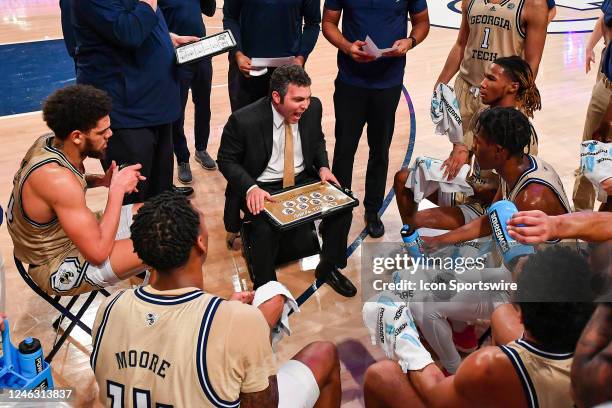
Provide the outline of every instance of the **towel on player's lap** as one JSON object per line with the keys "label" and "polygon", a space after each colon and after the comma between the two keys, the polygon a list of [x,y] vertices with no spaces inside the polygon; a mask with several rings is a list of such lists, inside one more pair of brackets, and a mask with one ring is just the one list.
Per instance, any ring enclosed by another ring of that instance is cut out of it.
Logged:
{"label": "towel on player's lap", "polygon": [[282,314],[280,319],[276,326],[272,330],[272,345],[273,347],[283,338],[284,334],[291,335],[291,331],[288,318],[290,311],[299,312],[300,310],[298,305],[295,299],[288,289],[282,284],[276,281],[270,281],[256,290],[252,304],[257,307],[266,301],[277,295],[281,295],[285,296],[285,302]]}
{"label": "towel on player's lap", "polygon": [[454,144],[464,142],[461,116],[458,102],[453,88],[446,84],[437,84],[432,96],[430,113],[432,121],[436,126],[435,133],[438,135],[447,135],[450,141]]}
{"label": "towel on player's lap", "polygon": [[612,143],[606,143],[590,140],[581,143],[581,168],[583,173],[596,188],[598,191],[598,200],[602,202],[607,202],[607,194],[601,186],[601,183],[607,179],[612,177]]}
{"label": "towel on player's lap", "polygon": [[419,202],[433,193],[438,190],[445,193],[462,193],[469,197],[474,194],[472,187],[467,183],[466,178],[470,168],[468,164],[464,164],[455,178],[450,180],[444,179],[444,169],[441,167],[444,161],[427,157],[418,157],[412,167],[406,183],[406,187],[410,188],[413,192],[415,202]]}

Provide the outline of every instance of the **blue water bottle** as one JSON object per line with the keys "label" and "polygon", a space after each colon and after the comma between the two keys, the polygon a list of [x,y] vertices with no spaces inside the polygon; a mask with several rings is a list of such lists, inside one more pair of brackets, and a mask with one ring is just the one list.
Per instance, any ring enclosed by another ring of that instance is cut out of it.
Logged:
{"label": "blue water bottle", "polygon": [[24,377],[29,378],[33,378],[43,370],[43,354],[41,345],[39,339],[28,337],[18,345],[19,354],[18,352],[18,358],[20,369],[20,374]]}
{"label": "blue water bottle", "polygon": [[492,230],[492,235],[503,257],[504,263],[508,264],[513,260],[521,256],[532,254],[535,252],[533,246],[520,243],[510,237],[507,228],[507,223],[518,210],[513,202],[506,200],[501,200],[491,205],[487,211]]}
{"label": "blue water bottle", "polygon": [[400,234],[405,247],[410,257],[415,259],[419,258],[424,257],[424,249],[423,242],[418,233],[416,229],[412,229],[410,225],[403,225]]}

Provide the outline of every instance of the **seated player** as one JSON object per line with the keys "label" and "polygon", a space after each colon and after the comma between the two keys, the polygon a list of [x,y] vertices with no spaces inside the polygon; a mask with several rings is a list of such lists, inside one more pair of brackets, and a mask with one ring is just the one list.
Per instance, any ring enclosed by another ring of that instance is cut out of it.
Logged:
{"label": "seated player", "polygon": [[280,317],[284,301],[265,307],[276,298],[262,304],[266,310],[236,301],[226,301],[203,291],[204,278],[202,270],[208,251],[208,237],[203,214],[192,206],[186,198],[173,192],[165,192],[145,203],[137,215],[131,228],[136,252],[154,271],[153,284],[133,290],[126,290],[107,300],[99,309],[94,326],[94,344],[91,362],[100,390],[100,399],[107,406],[118,403],[122,406],[231,407],[251,408],[278,407],[339,407],[341,399],[340,368],[335,345],[323,342],[310,343],[276,371],[270,340],[270,329]]}
{"label": "seated player", "polygon": [[[532,118],[535,111],[541,109],[541,101],[539,92],[535,84],[535,78],[527,62],[518,56],[511,56],[497,59],[486,67],[485,76],[480,85],[480,98],[483,104],[493,107],[514,107],[521,110]],[[426,198],[441,207],[455,207],[453,211],[457,219],[463,216],[463,222],[467,223],[484,214],[486,209],[494,197],[499,183],[499,176],[491,171],[482,170],[475,159],[471,171],[471,175],[467,180],[474,189],[474,196],[458,198],[456,194],[437,192]],[[450,180],[456,177],[461,167],[466,163],[470,163],[474,148],[473,136],[479,114],[475,114],[464,135],[465,145],[454,145],[452,153],[442,166],[445,170],[444,175]],[[414,200],[413,191],[406,187],[406,183],[409,177],[409,168],[404,168],[396,173],[394,181],[394,188],[396,195],[396,201],[404,224],[409,224],[410,218],[418,209],[418,205]],[[530,144],[529,151],[537,151],[537,137],[534,131]],[[452,223],[447,229],[456,228],[456,224]]]}
{"label": "seated player", "polygon": [[[558,215],[572,212],[560,179],[554,168],[542,160],[524,152],[524,148],[529,144],[531,136],[531,126],[526,116],[516,109],[510,108],[492,108],[483,112],[479,117],[475,139],[475,156],[482,170],[495,170],[500,176],[500,185],[493,202],[504,199],[514,202],[519,211],[540,210],[550,215]],[[452,244],[471,240],[492,234],[487,215],[483,215],[468,222],[464,220],[460,210],[455,207],[439,207],[416,212],[402,214],[406,223],[416,228],[422,227],[453,230],[436,237],[422,237],[430,244]]]}
{"label": "seated player", "polygon": [[[311,96],[311,79],[301,67],[293,65],[276,68],[270,80],[270,95],[232,114],[224,128],[218,153],[218,166],[234,193],[240,195],[247,220],[251,221],[251,243],[252,265],[255,278],[254,287],[258,288],[269,281],[276,280],[275,263],[279,248],[280,232],[275,229],[262,213],[264,202],[271,200],[271,194],[284,188],[316,181],[338,183],[329,166],[324,136],[321,128],[322,108],[320,100]],[[320,262],[315,271],[316,278],[325,280],[338,294],[349,297],[356,295],[356,288],[339,270],[347,265],[346,248],[352,213],[346,212],[323,219],[320,228],[323,242]]]}
{"label": "seated player", "polygon": [[[479,118],[475,140],[475,155],[482,169],[488,170],[493,169],[500,175],[501,181],[495,200],[507,199],[514,202],[519,210],[541,210],[551,215],[569,213],[571,208],[558,175],[551,166],[540,159],[524,153],[524,148],[528,145],[531,135],[531,126],[526,116],[516,109],[498,107],[484,111]],[[447,319],[454,321],[467,322],[490,318],[495,309],[507,302],[505,293],[488,292],[480,297],[471,296],[464,302],[415,302],[410,305],[412,313],[419,327],[449,373],[454,373],[459,365],[461,359],[453,342],[453,336]],[[410,216],[404,221],[414,228],[428,227],[454,230],[436,237],[421,237],[430,246],[458,243],[468,241],[491,234],[491,227],[486,214],[466,224],[458,207],[439,207],[420,211]]]}
{"label": "seated player", "polygon": [[[136,191],[137,183],[145,178],[139,172],[140,164],[131,165],[120,170],[113,164],[104,175],[85,174],[84,161],[87,157],[100,159],[104,157],[108,141],[112,134],[110,123],[111,99],[106,93],[87,85],[75,85],[58,90],[48,97],[43,106],[43,118],[53,133],[41,137],[30,147],[14,177],[12,194],[7,210],[8,229],[14,245],[15,257],[29,265],[28,274],[39,287],[49,294],[75,295],[115,284],[145,270],[142,261],[134,254],[129,232],[132,216],[139,208],[139,204],[122,206],[124,195]],[[104,213],[94,213],[86,205],[85,190],[93,187],[108,187],[108,197]]]}
{"label": "seated player", "polygon": [[[569,248],[554,247],[537,253],[529,257],[518,276],[516,299],[523,300],[514,304],[520,311],[525,330],[522,337],[505,345],[485,347],[473,353],[462,362],[456,374],[447,378],[433,361],[420,370],[414,370],[404,374],[396,361],[382,361],[370,366],[366,372],[364,390],[366,408],[387,407],[484,407],[509,408],[532,407],[551,408],[574,407],[570,390],[570,370],[573,353],[581,333],[593,311],[589,267],[585,258]],[[413,338],[413,343],[426,353],[417,336]]]}

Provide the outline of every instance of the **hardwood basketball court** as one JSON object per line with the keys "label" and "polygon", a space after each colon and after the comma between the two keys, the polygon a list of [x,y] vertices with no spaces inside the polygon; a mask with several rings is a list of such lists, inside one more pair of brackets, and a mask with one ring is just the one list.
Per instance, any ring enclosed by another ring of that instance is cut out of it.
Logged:
{"label": "hardwood basketball court", "polygon": [[[559,1],[557,20],[549,29],[568,32],[549,35],[537,80],[544,108],[536,114],[534,123],[540,139],[539,156],[555,167],[562,179],[567,193],[571,196],[574,170],[579,163],[578,154],[586,111],[597,68],[584,75],[584,50],[589,34],[576,32],[592,26],[599,11],[585,1]],[[342,365],[343,407],[362,407],[362,381],[366,367],[384,355],[378,348],[372,346],[362,322],[360,293],[353,299],[344,299],[324,284],[305,302],[300,313],[291,318],[292,336],[284,339],[279,348],[278,356],[281,361],[288,359],[307,343],[317,340],[331,340],[338,344]],[[411,158],[423,155],[445,159],[451,148],[446,138],[434,135],[434,128],[429,117],[429,104],[434,84],[458,32],[451,28],[432,27],[427,40],[408,53],[404,84],[414,107],[413,122],[407,101],[402,96],[397,112],[395,132],[390,154],[387,190],[391,189],[393,175],[405,159],[412,129],[416,140]],[[225,297],[232,293],[231,277],[237,271],[243,279],[248,277],[241,252],[226,249],[222,216],[226,181],[218,171],[207,171],[192,160],[194,203],[205,212],[210,239],[210,253],[204,268],[205,290]],[[50,349],[56,334],[50,324],[58,314],[26,286],[13,265],[12,244],[5,225],[0,230],[0,244],[5,266],[6,298],[5,309],[10,318],[13,341],[17,342],[27,336],[34,336],[40,339],[46,352]],[[0,6],[0,45],[62,38],[59,7],[57,0],[4,0]],[[22,157],[35,138],[47,131],[39,111],[0,117],[0,201],[6,209],[12,185],[12,179]],[[75,387],[78,398],[74,405],[92,406],[97,390],[89,364],[90,338],[78,329],[55,358],[52,365],[56,387]],[[312,91],[323,103],[323,124],[330,160],[334,149],[333,81],[336,75],[336,51],[321,34],[306,67],[313,81]],[[230,113],[227,89],[227,58],[226,54],[213,58],[213,76],[211,133],[208,150],[215,159],[223,127]],[[296,297],[313,284],[316,259],[307,259],[282,268],[277,275]],[[362,137],[355,161],[353,188],[358,197],[363,198],[365,173],[368,153],[366,138]],[[387,234],[377,241],[399,242],[401,222],[393,199],[382,216]],[[454,5],[456,1],[430,0],[430,17],[433,23],[446,26],[456,24],[456,15],[447,16],[447,4]],[[350,257],[345,273],[359,288],[360,276],[360,247]],[[353,242],[363,230],[363,206],[355,208],[349,243]],[[87,200],[92,209],[104,209],[107,190],[88,191]],[[218,8],[216,16],[205,21],[208,34],[221,31],[222,10]],[[189,102],[185,124],[190,148],[193,152],[193,107]],[[27,87],[30,74],[25,65],[22,82],[13,83],[11,91]],[[102,170],[95,160],[87,160],[88,173]],[[96,308],[90,308],[85,319],[92,323]],[[8,96],[0,94],[0,106]],[[49,59],[44,65],[52,66],[55,60]],[[596,49],[597,56],[602,47],[600,43]]]}

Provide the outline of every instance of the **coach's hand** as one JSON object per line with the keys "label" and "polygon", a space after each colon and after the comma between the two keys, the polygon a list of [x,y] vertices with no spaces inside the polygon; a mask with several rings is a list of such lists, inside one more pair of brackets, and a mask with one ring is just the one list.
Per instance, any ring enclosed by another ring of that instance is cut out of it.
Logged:
{"label": "coach's hand", "polygon": [[240,51],[237,51],[235,55],[235,59],[239,69],[244,76],[248,77],[250,76],[251,66],[251,59],[245,55]]}
{"label": "coach's hand", "polygon": [[275,201],[268,192],[258,187],[256,187],[247,193],[246,200],[248,210],[254,215],[258,215],[262,211],[264,207],[264,201],[269,201],[273,202]]}
{"label": "coach's hand", "polygon": [[142,164],[135,164],[122,168],[120,171],[115,165],[109,188],[113,189],[118,188],[126,194],[134,192],[138,192],[137,186],[138,182],[146,180],[146,177],[142,176],[139,170],[142,168]]}
{"label": "coach's hand", "polygon": [[539,210],[523,211],[514,214],[512,218],[508,220],[507,227],[509,235],[514,239],[525,244],[535,244],[544,242],[556,237],[556,226],[554,217],[550,217],[545,213]]}
{"label": "coach's hand", "polygon": [[383,53],[383,56],[388,57],[399,57],[404,56],[411,48],[414,40],[408,39],[401,39],[396,41],[395,41],[392,47],[391,46],[392,50],[387,52]]}
{"label": "coach's hand", "polygon": [[170,37],[173,45],[175,48],[181,45],[186,44],[197,41],[201,38],[193,36],[180,36],[173,33],[170,33]]}
{"label": "coach's hand", "polygon": [[329,168],[325,167],[321,167],[319,171],[319,175],[321,180],[321,183],[329,182],[337,185],[340,186],[340,184]]}
{"label": "coach's hand", "polygon": [[366,45],[365,41],[356,40],[358,41],[353,42],[350,46],[345,52],[347,54],[355,61],[363,63],[373,61],[375,60],[375,57],[367,53],[361,49],[365,45]]}
{"label": "coach's hand", "polygon": [[459,172],[462,166],[468,162],[469,155],[467,147],[464,145],[454,144],[453,149],[449,156],[443,163],[440,168],[444,170],[443,177],[449,181],[455,178]]}

